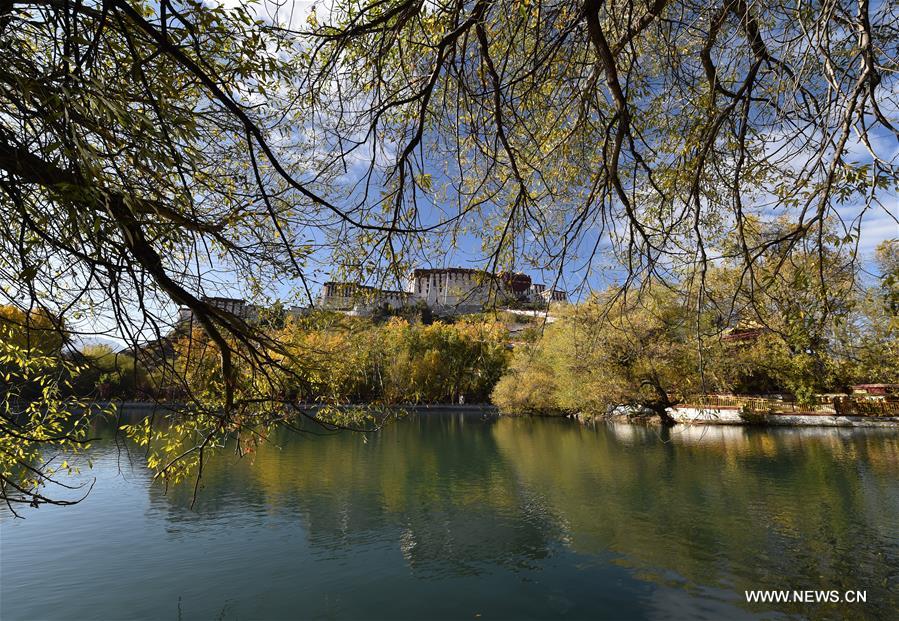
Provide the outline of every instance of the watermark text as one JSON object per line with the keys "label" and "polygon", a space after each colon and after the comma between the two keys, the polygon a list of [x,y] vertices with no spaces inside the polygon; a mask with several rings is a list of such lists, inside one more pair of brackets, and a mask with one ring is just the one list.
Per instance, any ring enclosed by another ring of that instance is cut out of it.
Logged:
{"label": "watermark text", "polygon": [[746,601],[753,603],[867,603],[867,592],[863,590],[848,590],[842,591],[834,589],[830,590],[745,590]]}

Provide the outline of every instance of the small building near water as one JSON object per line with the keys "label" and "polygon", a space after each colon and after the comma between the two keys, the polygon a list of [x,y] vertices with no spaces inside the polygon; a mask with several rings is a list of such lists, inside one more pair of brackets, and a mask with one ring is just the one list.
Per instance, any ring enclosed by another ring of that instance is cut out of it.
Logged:
{"label": "small building near water", "polygon": [[875,384],[861,384],[852,386],[853,397],[870,400],[899,400],[899,384],[873,383]]}

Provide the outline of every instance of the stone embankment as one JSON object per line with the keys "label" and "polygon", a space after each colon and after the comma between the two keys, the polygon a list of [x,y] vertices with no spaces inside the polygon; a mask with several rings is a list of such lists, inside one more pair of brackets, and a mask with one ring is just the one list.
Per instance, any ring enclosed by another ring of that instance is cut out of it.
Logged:
{"label": "stone embankment", "polygon": [[[899,428],[899,416],[850,416],[825,413],[770,413],[748,412],[737,408],[687,407],[668,408],[669,413],[678,424],[790,426],[889,428]],[[642,424],[656,424],[659,418],[650,411],[620,405],[609,413],[604,419]],[[573,417],[582,422],[589,422],[595,418],[589,415],[580,414]]]}
{"label": "stone embankment", "polygon": [[693,424],[741,425],[754,424],[777,426],[815,426],[838,427],[899,427],[899,417],[887,416],[880,417],[868,416],[852,416],[812,413],[802,414],[791,414],[781,413],[773,414],[753,413],[749,415],[738,409],[683,407],[669,409],[673,418],[680,423]]}

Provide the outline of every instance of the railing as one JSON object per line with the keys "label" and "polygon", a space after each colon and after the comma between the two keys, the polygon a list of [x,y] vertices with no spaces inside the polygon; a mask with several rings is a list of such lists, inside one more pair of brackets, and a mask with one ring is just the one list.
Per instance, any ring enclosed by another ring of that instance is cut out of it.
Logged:
{"label": "railing", "polygon": [[685,399],[682,405],[694,407],[719,408],[736,408],[759,412],[775,410],[795,411],[795,403],[766,398],[731,395],[695,395]]}
{"label": "railing", "polygon": [[685,399],[684,405],[711,407],[741,407],[747,398],[730,395],[695,395]]}
{"label": "railing", "polygon": [[839,413],[843,415],[870,416],[899,416],[899,402],[895,401],[877,400],[841,399],[836,403]]}
{"label": "railing", "polygon": [[867,400],[828,396],[823,398],[817,405],[801,405],[795,402],[768,398],[731,395],[695,395],[685,399],[681,405],[687,407],[710,408],[737,408],[753,412],[763,413],[788,414],[797,413],[817,415],[841,415],[879,417],[899,416],[899,401]]}

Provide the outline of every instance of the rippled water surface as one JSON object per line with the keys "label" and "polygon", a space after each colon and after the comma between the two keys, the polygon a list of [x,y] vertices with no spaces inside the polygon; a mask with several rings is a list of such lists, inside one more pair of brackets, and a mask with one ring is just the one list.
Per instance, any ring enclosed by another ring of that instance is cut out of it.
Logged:
{"label": "rippled water surface", "polygon": [[[92,447],[94,489],[85,501],[75,507],[27,510],[22,521],[0,512],[0,618],[19,619],[481,618],[700,619],[783,618],[899,619],[899,432],[867,430],[692,427],[661,436],[657,429],[620,425],[589,428],[559,420],[484,418],[478,415],[430,414],[404,419],[371,436],[345,433],[327,437],[282,435],[252,459],[218,458],[209,465],[195,509],[190,510],[190,485],[165,492],[151,481],[138,454],[104,440]],[[827,589],[867,591],[867,604],[746,604],[745,589]]]}

